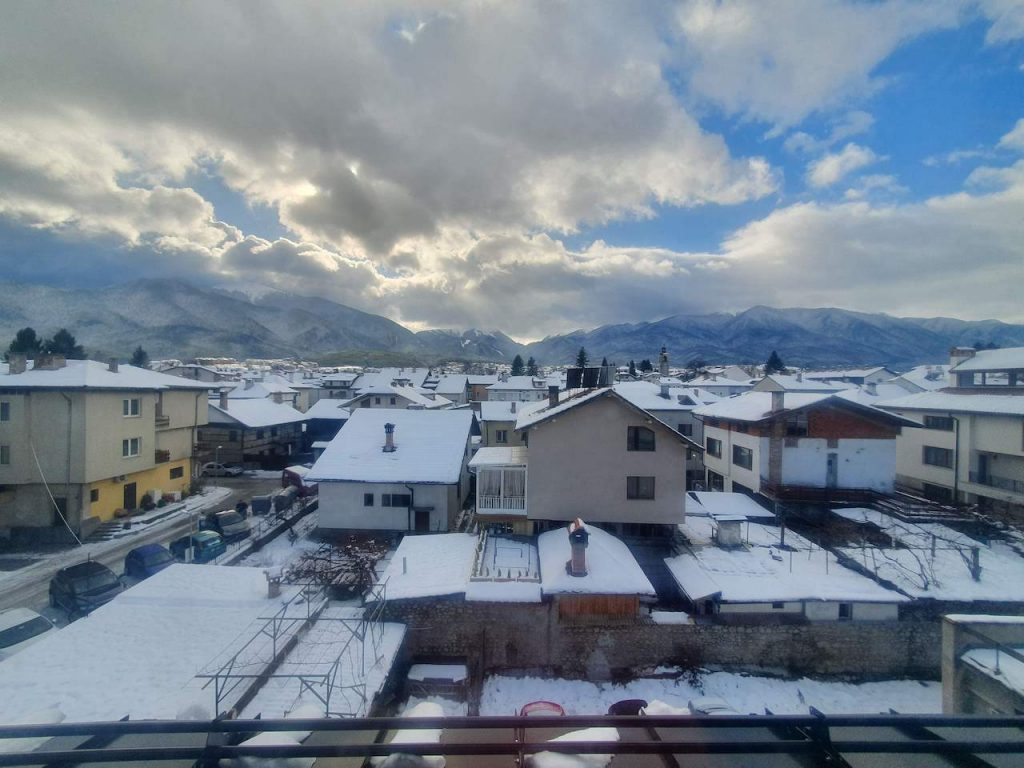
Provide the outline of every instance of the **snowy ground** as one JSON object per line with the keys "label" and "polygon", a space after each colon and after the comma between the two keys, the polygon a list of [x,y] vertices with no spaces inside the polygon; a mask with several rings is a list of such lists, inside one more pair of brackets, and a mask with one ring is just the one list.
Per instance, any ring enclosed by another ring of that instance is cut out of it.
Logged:
{"label": "snowy ground", "polygon": [[766,707],[776,714],[806,714],[811,705],[828,714],[879,713],[892,709],[904,713],[941,713],[941,684],[933,681],[899,680],[857,684],[801,678],[792,680],[727,672],[701,672],[694,686],[687,677],[669,678],[639,678],[622,685],[599,684],[583,681],[529,677],[489,676],[484,683],[480,707],[480,715],[511,715],[529,701],[546,700],[560,703],[568,715],[605,714],[612,703],[625,699],[640,698],[649,701],[659,700],[675,707],[685,708],[690,700],[702,697],[720,697],[739,712],[763,714]]}
{"label": "snowy ground", "polygon": [[[318,512],[313,512],[294,525],[293,529],[299,537],[295,542],[291,542],[286,531],[265,545],[260,550],[245,557],[237,564],[241,566],[267,568],[283,568],[295,562],[304,554],[315,550],[320,546],[320,542],[312,540],[308,537],[315,531],[318,520]],[[266,519],[267,524],[277,525],[277,517]],[[250,519],[260,521],[259,517]]]}

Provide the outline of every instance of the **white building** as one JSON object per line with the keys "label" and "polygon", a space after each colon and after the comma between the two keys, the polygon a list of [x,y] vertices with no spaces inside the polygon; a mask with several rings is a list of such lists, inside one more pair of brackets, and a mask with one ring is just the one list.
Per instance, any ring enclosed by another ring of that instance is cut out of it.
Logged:
{"label": "white building", "polygon": [[469,489],[467,467],[474,416],[470,410],[427,411],[423,410],[357,409],[311,469],[308,480],[319,483],[319,525],[326,529],[344,529],[437,532],[448,531],[454,524]]}

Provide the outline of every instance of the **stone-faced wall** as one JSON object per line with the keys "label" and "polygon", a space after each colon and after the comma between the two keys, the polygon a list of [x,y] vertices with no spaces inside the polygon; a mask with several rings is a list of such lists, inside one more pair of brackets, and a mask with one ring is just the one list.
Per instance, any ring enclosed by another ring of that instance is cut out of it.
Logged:
{"label": "stone-faced wall", "polygon": [[681,666],[722,665],[779,669],[791,674],[844,675],[878,679],[905,676],[939,678],[941,638],[938,622],[841,622],[822,624],[737,626],[714,624],[686,625],[659,625],[646,618],[625,623],[620,620],[608,626],[561,621],[553,603],[527,604],[467,603],[460,597],[389,602],[386,618],[408,624],[407,643],[413,657],[466,657],[475,676],[498,669],[545,669],[563,676],[596,680],[613,678],[619,672],[664,664]]}

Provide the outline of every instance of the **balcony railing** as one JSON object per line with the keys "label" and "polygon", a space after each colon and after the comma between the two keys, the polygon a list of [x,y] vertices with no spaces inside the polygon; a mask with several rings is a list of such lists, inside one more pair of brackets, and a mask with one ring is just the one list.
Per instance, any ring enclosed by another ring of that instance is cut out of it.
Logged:
{"label": "balcony railing", "polygon": [[155,463],[165,463],[170,461],[170,450],[156,450],[154,458]]}
{"label": "balcony railing", "polygon": [[969,478],[970,482],[1018,494],[1024,494],[1024,481],[1008,478],[1004,478],[988,474],[982,475],[976,472],[969,472]]}
{"label": "balcony railing", "polygon": [[499,496],[483,495],[479,497],[479,510],[525,511],[526,506],[526,499],[522,496]]}
{"label": "balcony railing", "polygon": [[170,424],[170,418],[171,417],[159,414],[155,416],[155,427],[159,429],[160,428],[167,428]]}

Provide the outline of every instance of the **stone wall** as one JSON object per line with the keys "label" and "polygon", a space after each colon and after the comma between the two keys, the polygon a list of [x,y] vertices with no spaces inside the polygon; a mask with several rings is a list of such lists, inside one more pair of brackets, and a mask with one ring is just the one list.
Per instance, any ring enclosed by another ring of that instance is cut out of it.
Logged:
{"label": "stone wall", "polygon": [[408,624],[407,643],[414,658],[466,657],[475,676],[499,669],[543,669],[562,676],[607,680],[636,668],[664,665],[692,666],[709,665],[775,669],[789,674],[851,676],[869,680],[904,676],[939,678],[941,639],[939,622],[835,622],[812,624],[752,625],[658,625],[647,619],[607,624],[573,623],[559,619],[554,603],[512,604],[467,603],[460,597],[388,603],[387,618]]}

